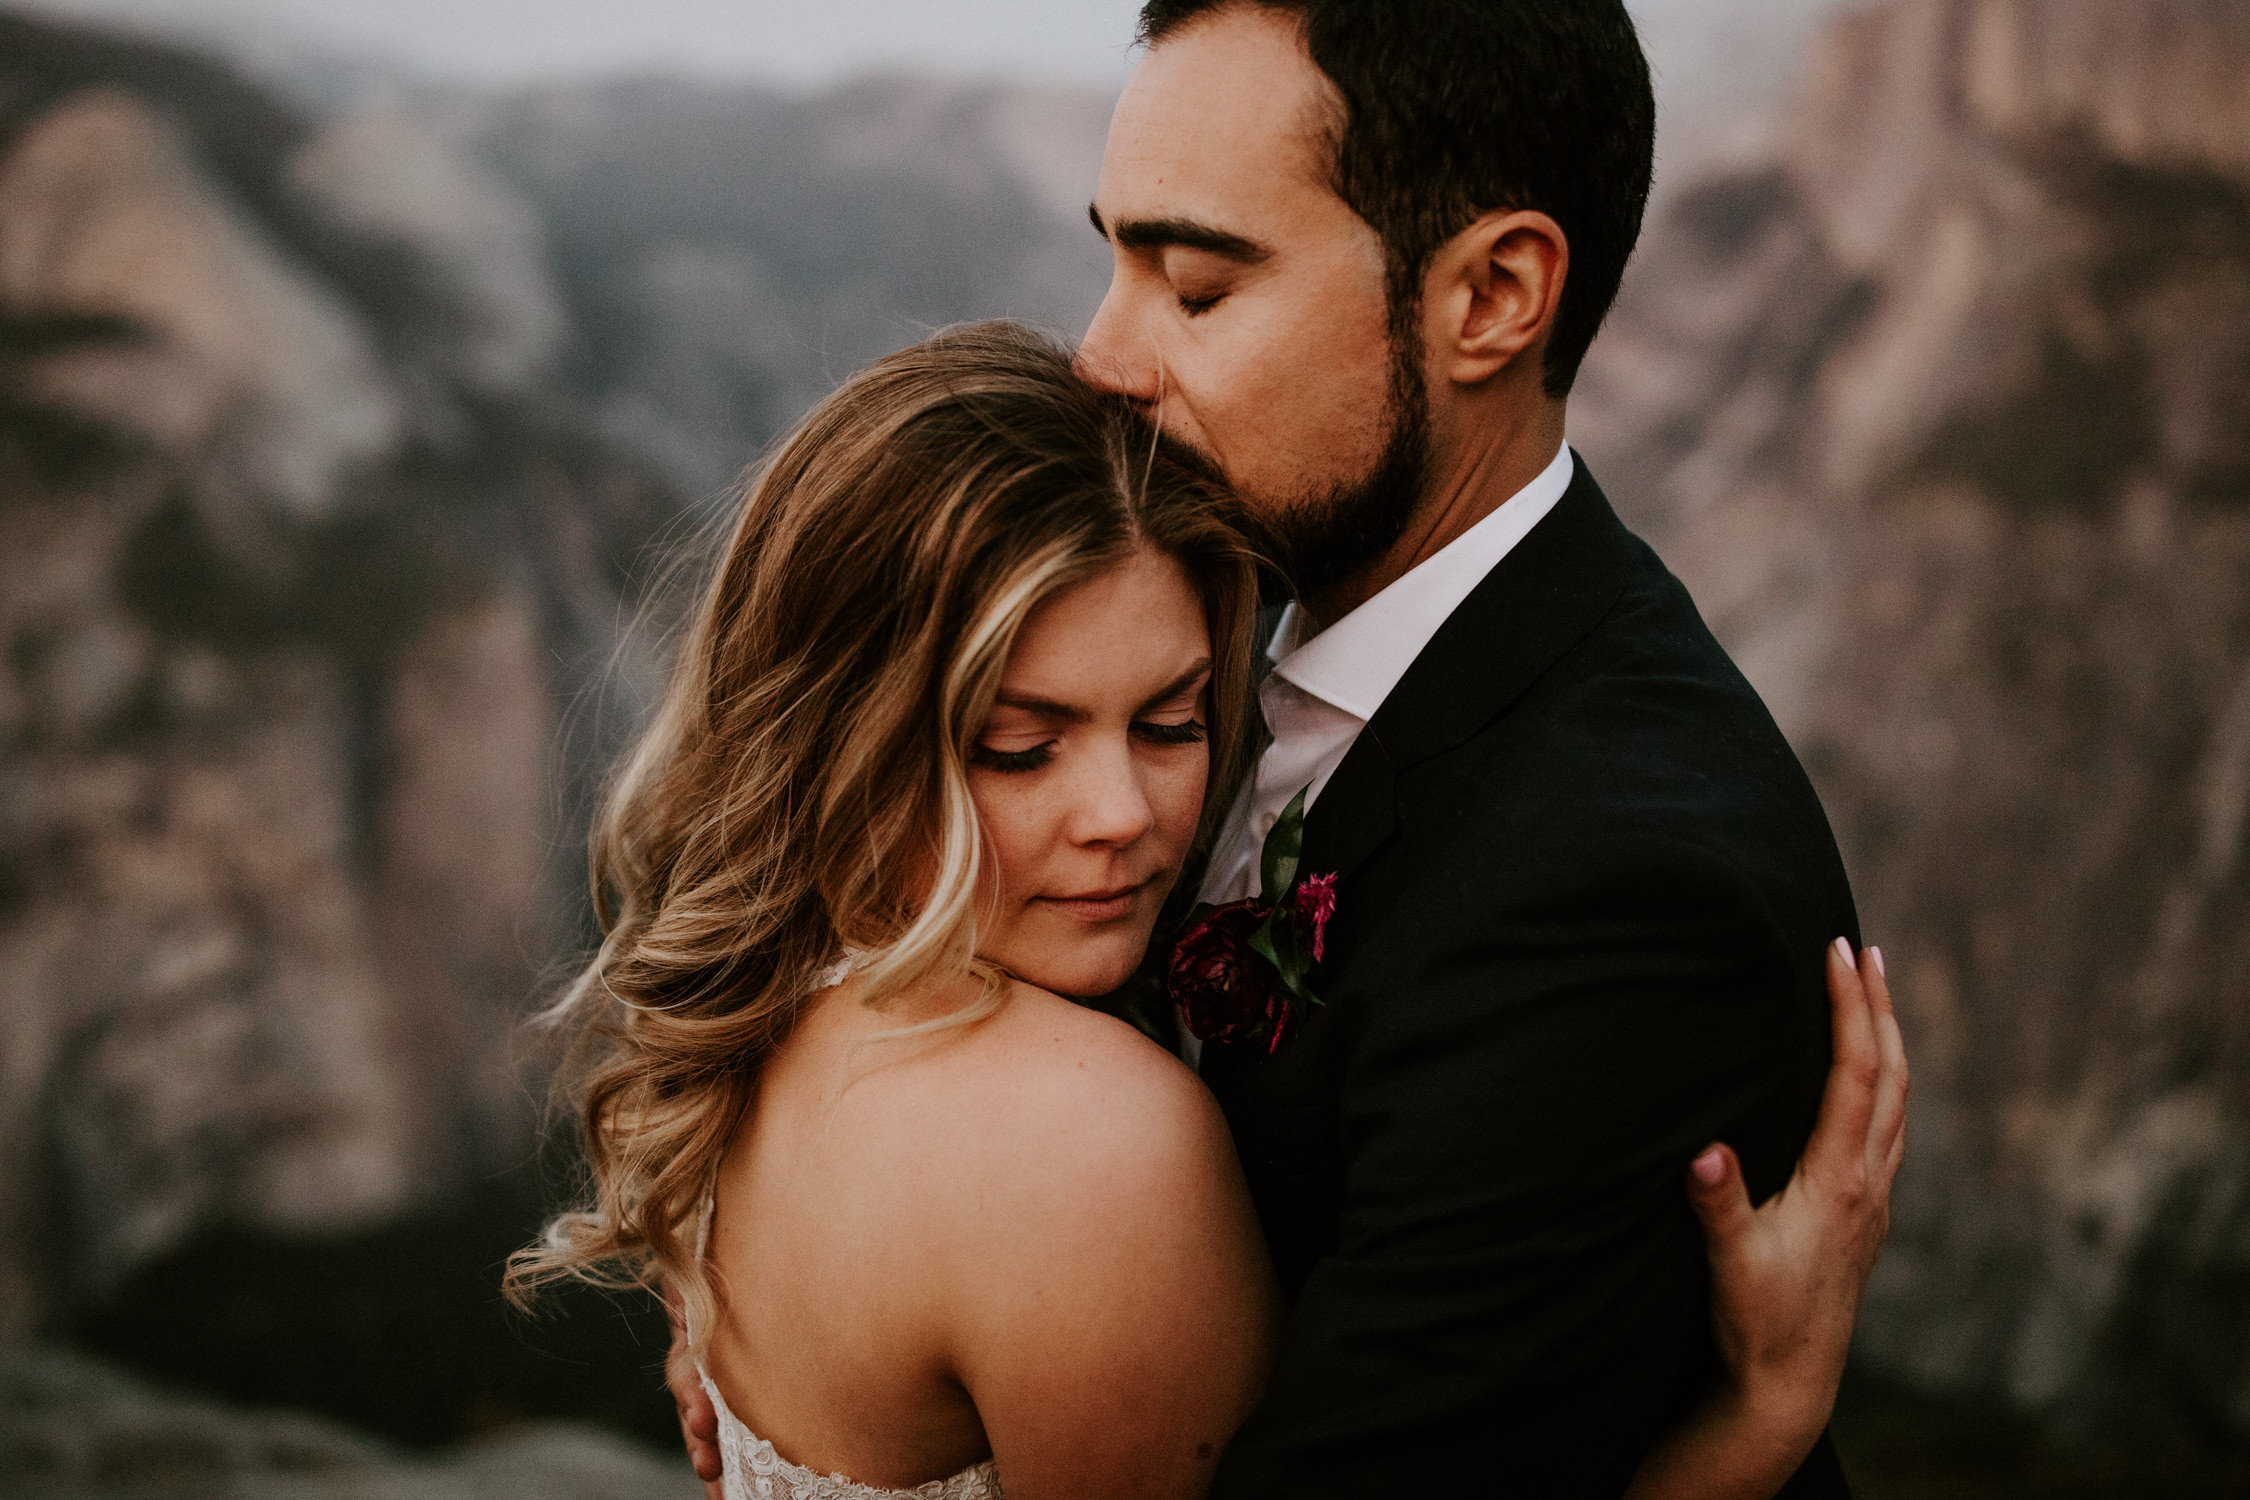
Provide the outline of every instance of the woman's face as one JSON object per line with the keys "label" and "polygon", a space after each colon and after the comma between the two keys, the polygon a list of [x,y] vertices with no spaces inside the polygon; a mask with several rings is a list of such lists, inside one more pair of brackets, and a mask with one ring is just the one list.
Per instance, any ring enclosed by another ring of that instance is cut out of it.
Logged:
{"label": "woman's face", "polygon": [[1028,618],[1007,664],[995,707],[971,754],[970,783],[988,845],[997,906],[980,946],[983,956],[1028,982],[1063,995],[1092,996],[1112,991],[1133,973],[1196,831],[1210,766],[1204,731],[1211,648],[1202,608],[1187,578],[1171,558],[1144,550],[1113,569],[1048,600]]}

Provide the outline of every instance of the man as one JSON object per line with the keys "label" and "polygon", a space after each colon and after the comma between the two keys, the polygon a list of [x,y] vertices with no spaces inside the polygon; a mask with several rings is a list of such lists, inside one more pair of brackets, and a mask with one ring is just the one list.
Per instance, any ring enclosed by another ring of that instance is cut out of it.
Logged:
{"label": "man", "polygon": [[[1678,1187],[1680,1170],[1713,1138],[1735,1143],[1756,1196],[1780,1188],[1810,1131],[1829,1057],[1821,966],[1827,941],[1858,928],[1826,819],[1785,741],[1660,563],[1622,528],[1563,442],[1566,396],[1636,240],[1654,149],[1649,74],[1621,0],[1151,0],[1142,13],[1148,52],[1118,108],[1093,209],[1115,252],[1116,277],[1080,353],[1087,377],[1153,407],[1168,430],[1211,456],[1277,531],[1297,590],[1260,697],[1273,739],[1214,854],[1206,900],[1254,895],[1256,845],[1293,794],[1310,786],[1302,870],[1340,876],[1319,995],[1280,1046],[1211,1046],[1201,1069],[1226,1110],[1293,1313],[1270,1394],[1224,1456],[1215,1496],[1357,1494],[1455,1481],[1485,1493],[1616,1495],[1709,1364],[1701,1241]],[[1825,1444],[1790,1493],[1842,1491]]]}
{"label": "man", "polygon": [[[1226,1110],[1292,1312],[1269,1396],[1222,1457],[1218,1497],[1450,1493],[1613,1496],[1714,1377],[1703,1249],[1680,1174],[1713,1139],[1735,1144],[1752,1194],[1772,1195],[1806,1143],[1830,1057],[1822,963],[1829,939],[1858,932],[1844,872],[1814,793],[1770,718],[1654,555],[1624,530],[1564,441],[1566,397],[1636,241],[1654,148],[1649,73],[1620,0],[1149,0],[1141,20],[1148,51],[1118,107],[1093,208],[1116,272],[1079,357],[1086,378],[1148,406],[1170,432],[1208,455],[1273,528],[1299,595],[1279,623],[1260,700],[1271,739],[1218,841],[1201,895],[1216,903],[1256,893],[1258,845],[1292,796],[1307,790],[1302,870],[1339,877],[1316,992],[1278,1045],[1210,1045],[1200,1069]],[[1825,1438],[1784,1494],[1845,1493]]]}

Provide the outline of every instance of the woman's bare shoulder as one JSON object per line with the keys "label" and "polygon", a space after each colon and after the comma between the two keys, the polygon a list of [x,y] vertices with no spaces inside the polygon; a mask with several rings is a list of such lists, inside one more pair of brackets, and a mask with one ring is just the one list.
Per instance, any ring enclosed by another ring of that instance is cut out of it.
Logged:
{"label": "woman's bare shoulder", "polygon": [[1124,1021],[1021,981],[1012,982],[1005,1001],[994,1016],[990,1034],[994,1045],[1007,1048],[1019,1065],[1073,1071],[1081,1065],[1098,1068],[1127,1087],[1158,1090],[1181,1086],[1201,1089],[1193,1074],[1174,1054],[1162,1048]]}
{"label": "woman's bare shoulder", "polygon": [[980,1039],[993,1082],[1006,1092],[1011,1107],[993,1116],[994,1126],[1039,1145],[1046,1156],[1103,1156],[1113,1149],[1178,1150],[1224,1139],[1224,1124],[1210,1093],[1183,1062],[1122,1021],[1024,983],[1016,983]]}
{"label": "woman's bare shoulder", "polygon": [[1182,1062],[1123,1022],[1028,985],[1016,983],[995,1013],[977,1024],[951,1057],[933,1055],[925,1117],[944,1120],[962,1176],[977,1183],[989,1226],[1019,1215],[1060,1226],[1055,1217],[1106,1220],[1232,1190],[1222,1179],[1238,1172],[1223,1118],[1208,1090]]}
{"label": "woman's bare shoulder", "polygon": [[1187,1470],[1198,1442],[1212,1453],[1246,1414],[1263,1382],[1279,1317],[1272,1273],[1222,1115],[1207,1089],[1180,1061],[1121,1022],[1035,991],[1013,995],[987,1038],[1009,1081],[973,1150],[975,1200],[946,1224],[944,1322],[954,1370],[971,1393],[1002,1465],[1023,1472],[1053,1446],[1058,1414],[1097,1414],[1074,1429],[1098,1468],[1171,1450]]}

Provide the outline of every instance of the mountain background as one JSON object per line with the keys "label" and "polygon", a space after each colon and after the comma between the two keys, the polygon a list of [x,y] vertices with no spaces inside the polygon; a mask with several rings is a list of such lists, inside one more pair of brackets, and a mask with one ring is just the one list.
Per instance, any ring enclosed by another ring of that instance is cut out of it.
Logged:
{"label": "mountain background", "polygon": [[[173,1487],[431,1495],[678,1492],[657,1317],[588,1295],[531,1324],[499,1312],[495,1269],[568,1177],[541,1115],[542,1056],[520,1023],[586,938],[579,842],[595,785],[652,690],[670,577],[758,449],[858,363],[952,320],[1008,313],[1075,333],[1101,295],[1106,255],[1082,221],[1110,103],[1106,88],[888,74],[791,88],[652,74],[513,84],[438,83],[355,58],[281,61],[0,10],[0,1475],[32,1494],[93,1495]],[[1917,1077],[1909,1151],[1837,1430],[1860,1492],[1878,1496],[2250,1495],[2250,14],[2235,0],[1670,0],[1641,10],[1664,101],[1658,200],[1623,297],[1573,403],[1573,441],[1704,607],[1807,761],[1839,831],[1870,932],[1894,960]]]}

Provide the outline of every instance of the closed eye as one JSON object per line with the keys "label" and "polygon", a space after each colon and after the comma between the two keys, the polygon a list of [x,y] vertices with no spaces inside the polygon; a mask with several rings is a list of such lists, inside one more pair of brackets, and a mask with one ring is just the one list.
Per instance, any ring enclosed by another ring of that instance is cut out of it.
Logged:
{"label": "closed eye", "polygon": [[977,767],[1004,773],[1023,773],[1037,770],[1049,764],[1054,757],[1054,743],[1050,741],[1024,750],[1007,752],[994,750],[980,745],[971,752],[970,762]]}
{"label": "closed eye", "polygon": [[1169,724],[1146,721],[1134,721],[1133,733],[1145,742],[1165,746],[1197,744],[1204,742],[1207,734],[1206,727],[1202,722],[1192,719],[1178,723]]}

